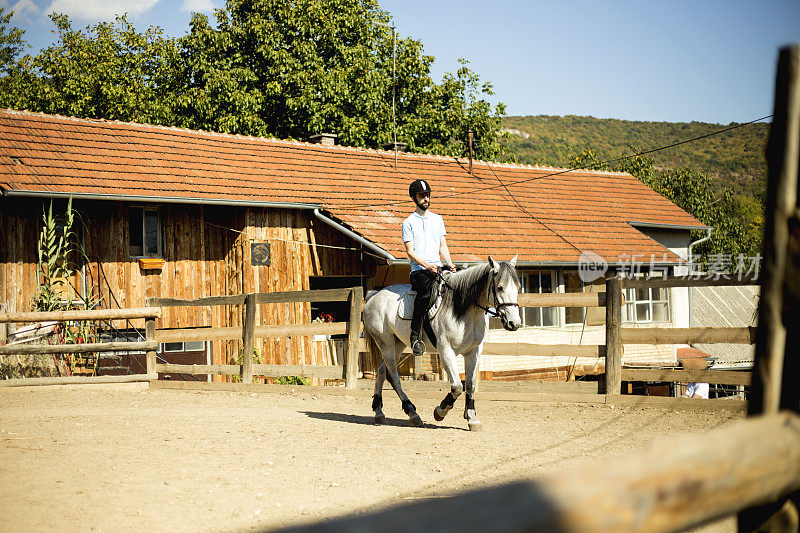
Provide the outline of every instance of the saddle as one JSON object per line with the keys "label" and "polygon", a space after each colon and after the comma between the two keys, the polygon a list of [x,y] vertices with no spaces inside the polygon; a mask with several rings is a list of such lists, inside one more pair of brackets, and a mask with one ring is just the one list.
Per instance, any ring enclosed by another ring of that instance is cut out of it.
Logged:
{"label": "saddle", "polygon": [[[406,285],[404,290],[398,295],[399,301],[397,314],[400,319],[407,320],[411,320],[413,315],[414,304],[416,296],[416,292],[412,290],[410,285]],[[438,312],[441,306],[443,294],[444,280],[440,278],[432,288],[432,293],[427,314],[428,320],[433,319]]]}

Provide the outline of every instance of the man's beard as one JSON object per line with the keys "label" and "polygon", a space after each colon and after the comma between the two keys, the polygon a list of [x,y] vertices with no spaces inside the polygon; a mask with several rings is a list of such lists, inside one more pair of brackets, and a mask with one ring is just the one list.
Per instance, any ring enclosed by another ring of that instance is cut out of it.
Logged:
{"label": "man's beard", "polygon": [[424,202],[420,202],[415,199],[415,204],[416,202],[417,207],[424,211],[426,211],[429,207],[429,201],[427,205],[426,206]]}

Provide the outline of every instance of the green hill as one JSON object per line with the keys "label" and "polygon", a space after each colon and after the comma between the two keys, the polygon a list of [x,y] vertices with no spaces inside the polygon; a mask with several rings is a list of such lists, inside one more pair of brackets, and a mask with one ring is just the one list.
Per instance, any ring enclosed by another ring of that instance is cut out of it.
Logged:
{"label": "green hill", "polygon": [[[502,127],[511,132],[509,150],[522,163],[564,167],[570,156],[577,154],[586,148],[592,149],[602,161],[630,154],[634,151],[657,148],[718,131],[735,124],[724,125],[695,122],[688,123],[644,122],[574,116],[510,116],[502,118]],[[672,169],[687,168],[704,173],[720,185],[729,187],[737,194],[763,199],[766,183],[766,164],[764,155],[770,123],[756,123],[651,154],[655,166]]]}

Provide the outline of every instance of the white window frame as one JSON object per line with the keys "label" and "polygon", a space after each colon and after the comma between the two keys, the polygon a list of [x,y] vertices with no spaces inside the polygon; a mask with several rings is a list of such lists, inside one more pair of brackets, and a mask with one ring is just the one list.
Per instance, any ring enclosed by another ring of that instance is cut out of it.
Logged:
{"label": "white window frame", "polygon": [[[523,325],[521,327],[556,328],[560,327],[561,317],[557,308],[540,308],[522,308],[520,313]],[[543,269],[519,270],[519,276],[522,283],[522,293],[528,293],[531,285],[530,280],[532,276],[539,276],[538,284],[541,288],[541,279],[543,275],[549,275],[550,279],[551,293],[558,293],[560,288],[558,272],[555,270]],[[540,325],[528,324],[528,313],[538,313]],[[554,323],[550,324],[544,324],[544,319],[545,309],[548,309],[554,319]]]}
{"label": "white window frame", "polygon": [[[628,288],[623,291],[625,301],[623,308],[622,318],[623,322],[640,323],[668,323],[672,321],[671,290],[668,288],[663,289],[666,295],[666,299],[653,299],[653,291],[659,289],[649,288],[642,289]],[[666,305],[666,320],[654,320],[654,305]],[[648,318],[641,318],[639,315],[639,310],[642,306],[646,306]],[[638,291],[647,291],[647,298],[639,298]]]}

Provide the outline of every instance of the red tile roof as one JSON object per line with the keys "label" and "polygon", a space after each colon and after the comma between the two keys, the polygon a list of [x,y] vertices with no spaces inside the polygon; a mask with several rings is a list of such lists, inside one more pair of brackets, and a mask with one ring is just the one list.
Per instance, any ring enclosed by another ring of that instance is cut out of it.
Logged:
{"label": "red tile roof", "polygon": [[677,256],[630,225],[630,221],[703,228],[697,220],[626,173],[584,171],[560,172],[556,169],[475,161],[470,176],[467,160],[450,157],[399,153],[395,170],[393,152],[232,135],[132,123],[72,118],[0,109],[0,188],[5,193],[101,195],[157,198],[167,201],[194,199],[216,202],[281,202],[319,206],[359,234],[400,259],[405,257],[400,236],[400,223],[414,207],[407,195],[408,183],[419,177],[430,181],[434,194],[431,209],[444,217],[448,232],[448,243],[454,260],[485,260],[488,253],[504,259],[518,253],[522,262],[577,262],[581,251],[592,250],[612,262],[629,260],[631,254],[676,262]]}

